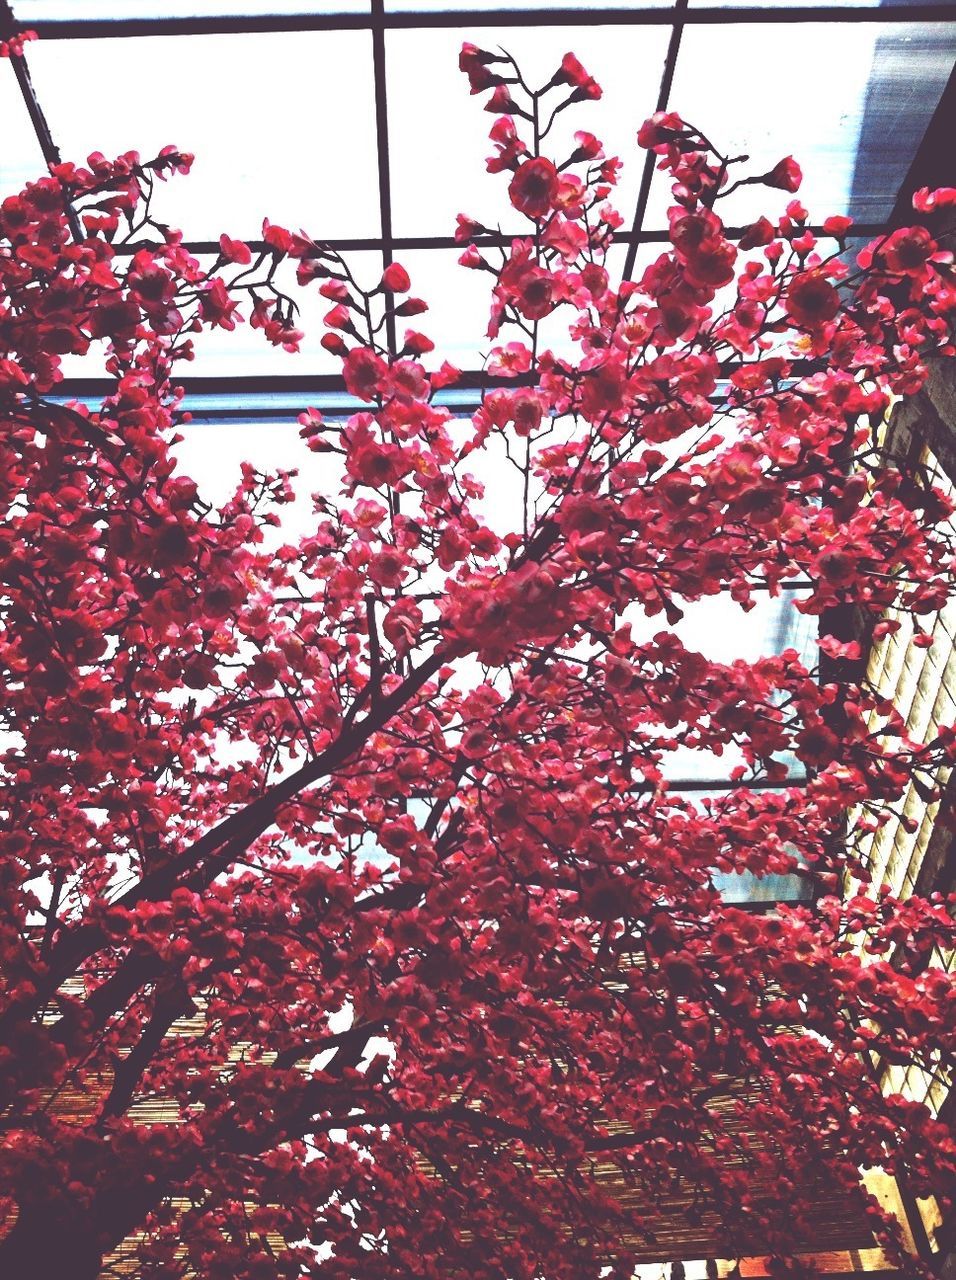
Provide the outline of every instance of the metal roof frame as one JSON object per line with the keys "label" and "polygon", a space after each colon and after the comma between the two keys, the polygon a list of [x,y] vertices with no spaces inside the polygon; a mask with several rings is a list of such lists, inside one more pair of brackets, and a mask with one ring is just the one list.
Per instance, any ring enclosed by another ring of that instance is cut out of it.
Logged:
{"label": "metal roof frame", "polygon": [[752,23],[865,22],[922,22],[955,20],[951,3],[888,3],[849,8],[839,5],[755,5],[736,8],[711,6],[687,9],[677,17],[678,3],[671,7],[612,8],[582,4],[576,7],[519,9],[506,7],[484,10],[450,6],[440,10],[387,11],[379,0],[371,0],[368,13],[343,13],[228,15],[144,18],[39,20],[29,24],[44,39],[118,38],[157,35],[226,34],[304,31],[363,30],[376,31],[468,27],[617,26],[673,25],[677,21],[698,26]]}
{"label": "metal roof frame", "polygon": [[[386,31],[458,27],[633,26],[671,26],[671,33],[662,71],[656,109],[665,111],[676,69],[683,30],[688,25],[893,22],[917,24],[929,21],[956,23],[954,3],[880,4],[865,7],[765,5],[737,8],[691,7],[688,0],[677,0],[669,7],[619,9],[596,7],[473,10],[465,8],[392,12],[386,9],[386,0],[370,0],[369,13],[223,15],[182,18],[43,20],[31,25],[44,40],[209,34],[232,34],[295,31],[367,30],[371,32],[381,236],[329,240],[331,249],[381,251],[385,267],[393,261],[396,250],[455,248],[452,236],[396,237],[393,232],[385,43]],[[950,81],[897,200],[892,215],[883,223],[856,224],[855,235],[877,236],[899,222],[900,210],[934,163],[939,168],[939,151],[952,134],[954,80]],[[617,232],[614,241],[628,245],[623,277],[630,280],[640,244],[667,243],[668,232],[644,227],[654,168],[654,155],[647,153],[630,231]],[[11,62],[46,163],[58,164],[60,157],[30,76],[25,54],[13,54]],[[0,0],[0,38],[21,29],[9,0]],[[192,253],[218,253],[216,242],[187,241],[184,246]],[[486,247],[508,244],[510,236],[486,234],[477,242]],[[392,317],[385,333],[389,350],[396,350],[395,325]],[[231,400],[235,396],[236,380],[223,377],[221,387]],[[79,220],[69,211],[74,236],[80,235]],[[327,390],[344,390],[340,379],[329,384]],[[468,371],[475,378],[481,381],[480,371]]]}

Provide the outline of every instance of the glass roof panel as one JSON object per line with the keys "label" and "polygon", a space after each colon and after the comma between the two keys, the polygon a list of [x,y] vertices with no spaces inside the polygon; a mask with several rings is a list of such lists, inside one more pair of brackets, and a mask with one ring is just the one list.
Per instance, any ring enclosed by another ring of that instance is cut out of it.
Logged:
{"label": "glass roof panel", "polygon": [[[430,309],[408,323],[434,340],[442,357],[461,369],[479,369],[493,342],[486,336],[491,300],[491,277],[486,273],[459,266],[460,249],[437,249],[433,250],[402,250],[395,255],[407,269],[411,279],[411,293],[424,299]],[[498,251],[488,250],[489,258]]]}
{"label": "glass roof panel", "polygon": [[172,180],[158,192],[158,216],[183,230],[188,239],[216,238],[225,231],[234,236],[258,237],[263,217],[296,230],[303,226],[316,238],[377,236],[380,230],[371,61],[371,34],[363,30],[176,37],[129,37],[118,46],[111,38],[82,41],[38,41],[28,52],[37,93],[63,158],[81,161],[94,149],[110,156],[135,148],[147,159],[170,142],[197,155],[189,178]]}
{"label": "glass roof panel", "polygon": [[[889,3],[900,7],[917,6],[922,4],[925,0],[828,0],[828,7],[836,7],[878,9]],[[732,9],[753,6],[755,0],[690,0],[689,5],[690,9]],[[790,9],[799,9],[818,6],[822,0],[786,0],[781,6]],[[764,0],[765,6],[768,0]]]}
{"label": "glass roof panel", "polygon": [[[461,9],[488,10],[503,9],[533,12],[537,10],[551,11],[565,9],[579,9],[589,7],[581,0],[511,0],[507,3],[497,0],[385,0],[385,12],[425,12],[445,11],[456,8]],[[628,9],[634,7],[633,0],[599,0],[597,7],[609,9]],[[673,0],[642,0],[639,7],[669,9],[673,7]]]}
{"label": "glass roof panel", "polygon": [[793,874],[769,874],[760,878],[751,872],[714,872],[713,884],[727,904],[741,906],[751,904],[794,903],[808,902],[812,897],[812,886],[806,878]]}
{"label": "glass roof panel", "polygon": [[[788,25],[743,23],[686,27],[669,102],[672,108],[703,130],[727,154],[749,154],[748,172],[767,171],[784,155],[794,154],[806,174],[799,196],[816,222],[831,214],[849,214],[864,222],[881,221],[891,212],[897,193],[946,84],[956,52],[956,28],[947,23],[810,23]],[[782,212],[791,195],[758,187],[746,187],[716,207],[728,224],[746,223],[762,213]],[[662,226],[670,200],[668,184],[656,173],[645,225]],[[721,67],[720,93],[714,93],[713,68]],[[812,93],[807,78],[812,66]]]}
{"label": "glass roof panel", "polygon": [[470,96],[467,81],[458,68],[458,56],[463,39],[488,49],[504,48],[518,59],[528,84],[546,83],[566,52],[573,50],[605,91],[599,104],[580,104],[560,115],[545,147],[563,158],[573,147],[573,132],[586,129],[600,135],[609,155],[619,155],[626,164],[612,202],[631,222],[643,163],[635,141],[637,128],[655,107],[670,30],[669,26],[546,27],[523,29],[404,30],[386,32],[393,224],[396,235],[451,234],[460,211],[508,232],[524,232],[523,219],[511,210],[507,194],[507,175],[488,175],[484,164],[493,147],[487,136],[495,117],[481,109],[485,95]]}
{"label": "glass roof panel", "polygon": [[259,15],[265,13],[281,15],[296,15],[322,13],[369,13],[370,0],[270,0],[139,0],[14,0],[13,8],[17,18],[26,21],[74,21],[108,19],[168,18]]}
{"label": "glass roof panel", "polygon": [[47,173],[46,164],[34,131],[11,64],[7,59],[0,59],[0,119],[3,125],[3,138],[0,147],[0,199],[21,190],[28,181],[36,180]]}

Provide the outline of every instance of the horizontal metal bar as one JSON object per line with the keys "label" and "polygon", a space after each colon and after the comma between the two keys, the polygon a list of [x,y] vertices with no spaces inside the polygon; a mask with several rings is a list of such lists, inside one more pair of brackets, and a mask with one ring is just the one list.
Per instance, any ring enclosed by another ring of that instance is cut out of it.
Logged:
{"label": "horizontal metal bar", "polygon": [[[250,393],[272,395],[347,394],[341,374],[305,374],[226,376],[172,376],[173,385],[182,387],[187,395],[225,395],[237,402]],[[107,377],[70,377],[57,384],[55,393],[58,398],[104,397],[115,392],[116,381]],[[483,370],[462,370],[454,385],[455,391],[528,385],[528,379],[493,376]],[[801,377],[820,370],[820,361],[805,357],[790,360],[792,377]],[[721,363],[719,373],[723,377],[749,362],[736,360]]]}
{"label": "horizontal metal bar", "polygon": [[[576,9],[460,9],[386,12],[378,19],[370,13],[215,15],[174,18],[139,18],[40,20],[29,24],[44,40],[155,36],[351,30],[397,30],[449,28],[575,26],[659,26],[672,24],[675,11],[665,8],[639,8],[621,9],[584,6]],[[849,8],[833,4],[791,8],[785,5],[732,8],[714,6],[690,9],[681,21],[690,25],[777,24],[819,22],[899,22],[914,23],[956,21],[956,11],[949,3],[891,4]]]}
{"label": "horizontal metal bar", "polygon": [[[396,251],[457,249],[463,251],[465,246],[450,235],[433,235],[429,236],[398,236],[387,240],[381,237],[347,238],[322,239],[321,246],[340,252],[383,251],[387,243]],[[612,237],[614,244],[666,244],[670,242],[670,231],[660,229],[638,231],[616,231]],[[513,240],[529,233],[515,230],[513,233],[495,233],[473,237],[477,248],[509,247]],[[850,238],[879,236],[891,229],[886,222],[854,224],[849,233]],[[194,255],[218,255],[220,246],[217,240],[194,240],[182,242],[182,247]],[[144,246],[155,244],[156,241],[138,240],[126,245],[113,245],[113,251],[120,256],[131,255]],[[256,253],[268,250],[269,246],[262,240],[251,239],[245,242]],[[816,236],[829,236],[821,224],[808,224],[804,229]],[[747,229],[743,226],[729,226],[724,229],[730,237],[739,237]]]}
{"label": "horizontal metal bar", "polygon": [[[211,376],[172,376],[173,385],[182,387],[187,395],[220,395],[224,393],[238,403],[246,394],[347,394],[342,375],[337,374]],[[105,377],[65,379],[56,386],[56,397],[103,397],[115,391],[116,381]],[[495,377],[481,370],[463,371],[455,384],[456,389],[483,389],[491,387],[521,385],[521,379]]]}
{"label": "horizontal metal bar", "polygon": [[[726,779],[665,779],[669,792],[704,792],[708,791],[727,792],[742,790],[782,790],[806,785],[809,779],[803,775],[780,780],[756,779],[733,781]],[[802,584],[781,584],[781,589],[798,590]]]}

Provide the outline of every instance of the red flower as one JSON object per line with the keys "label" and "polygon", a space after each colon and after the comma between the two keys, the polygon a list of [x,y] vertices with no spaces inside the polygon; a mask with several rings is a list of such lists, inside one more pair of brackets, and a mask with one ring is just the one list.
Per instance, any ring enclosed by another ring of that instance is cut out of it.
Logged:
{"label": "red flower", "polygon": [[320,345],[332,354],[337,356],[344,357],[348,355],[349,349],[347,345],[338,333],[331,333],[324,334],[320,341]]}
{"label": "red flower", "polygon": [[459,68],[468,76],[472,95],[506,82],[503,77],[489,70],[488,64],[500,61],[499,57],[466,42],[462,46],[459,58]]}
{"label": "red flower", "polygon": [[541,401],[537,396],[530,392],[522,392],[515,395],[512,404],[512,413],[516,434],[522,437],[528,437],[541,424],[543,412]]}
{"label": "red flower", "polygon": [[344,304],[338,304],[325,314],[323,322],[327,327],[348,332],[354,332],[354,328],[349,310]]}
{"label": "red flower", "polygon": [[551,274],[539,268],[526,268],[516,281],[514,301],[519,311],[529,319],[540,320],[549,314],[554,305],[554,286]]}
{"label": "red flower", "polygon": [[838,587],[846,586],[855,578],[857,571],[856,564],[853,558],[844,551],[837,548],[831,548],[822,552],[817,559],[817,563],[822,576],[831,584]]}
{"label": "red flower", "polygon": [[484,109],[489,112],[499,115],[504,114],[509,115],[519,110],[518,105],[512,97],[508,85],[502,82],[497,84]]}
{"label": "red flower", "polygon": [[239,303],[230,297],[224,281],[220,278],[214,278],[200,299],[200,309],[204,318],[215,326],[232,331],[236,325],[235,313]]}
{"label": "red flower", "polygon": [[927,187],[922,187],[914,193],[912,201],[915,210],[925,213],[931,213],[943,208],[956,206],[956,187],[943,187],[932,190]]}
{"label": "red flower", "polygon": [[398,360],[390,367],[389,385],[391,392],[402,399],[409,400],[422,399],[426,397],[428,392],[428,381],[422,366],[412,360]]}
{"label": "red flower", "polygon": [[683,121],[677,113],[660,111],[653,114],[641,127],[637,136],[638,144],[643,148],[658,151],[666,149],[668,145],[685,136],[687,131]]}
{"label": "red flower", "polygon": [[248,246],[242,241],[232,239],[224,234],[219,237],[220,254],[226,261],[241,265],[245,265],[251,262],[251,252]]}
{"label": "red flower", "polygon": [[759,179],[764,185],[790,192],[796,192],[800,187],[802,180],[802,172],[799,166],[792,156],[787,156],[781,160],[768,172]]}
{"label": "red flower", "polygon": [[686,268],[686,278],[690,283],[710,289],[719,287],[730,282],[734,275],[734,265],[737,255],[737,249],[728,241],[714,237],[706,239],[687,257]]}
{"label": "red flower", "polygon": [[507,169],[516,169],[522,157],[528,155],[528,149],[518,135],[514,120],[509,116],[501,116],[495,122],[489,134],[496,147],[496,154],[487,161],[487,170],[491,173],[501,172]]}
{"label": "red flower", "polygon": [[567,84],[572,86],[575,90],[571,101],[584,99],[597,100],[602,96],[601,86],[588,73],[574,54],[569,52],[565,55],[559,68],[552,80],[552,85]]}
{"label": "red flower", "polygon": [[262,227],[263,240],[276,252],[284,254],[289,252],[293,245],[293,235],[283,227],[270,223],[268,219],[264,219]]}
{"label": "red flower", "polygon": [[411,330],[406,330],[403,343],[402,354],[418,356],[434,350],[434,342],[425,335]]}
{"label": "red flower", "polygon": [[23,43],[37,39],[37,33],[32,30],[25,30],[11,36],[5,40],[0,41],[0,58],[14,58],[23,56]]}
{"label": "red flower", "polygon": [[381,388],[387,376],[388,368],[385,362],[373,352],[365,348],[359,348],[349,352],[344,361],[343,374],[347,389],[351,394],[364,401],[370,401]]}
{"label": "red flower", "polygon": [[381,287],[387,291],[395,293],[407,292],[410,287],[410,278],[405,268],[397,262],[393,262],[384,271],[381,282]]}
{"label": "red flower", "polygon": [[817,328],[834,318],[840,309],[840,296],[833,286],[820,272],[811,271],[793,276],[786,293],[786,306],[789,316],[797,325],[810,329]]}
{"label": "red flower", "polygon": [[839,744],[837,736],[822,723],[807,725],[796,737],[796,744],[799,755],[805,762],[819,767],[830,763],[837,755]]}
{"label": "red flower", "polygon": [[833,215],[824,220],[823,227],[824,232],[837,238],[842,238],[849,230],[853,224],[853,219],[847,216]]}
{"label": "red flower", "polygon": [[921,275],[926,265],[937,249],[936,243],[925,228],[918,226],[901,228],[894,232],[883,246],[880,254],[888,270],[895,273],[916,276]]}
{"label": "red flower", "polygon": [[393,589],[400,587],[405,576],[407,565],[407,557],[397,548],[393,546],[386,546],[370,560],[368,567],[370,579],[378,585]]}
{"label": "red flower", "polygon": [[487,264],[474,244],[468,246],[464,252],[458,257],[458,264],[469,269],[480,270],[484,269]]}
{"label": "red flower", "polygon": [[558,191],[559,179],[557,171],[553,163],[545,158],[539,156],[520,165],[509,186],[509,194],[513,205],[518,211],[535,220],[545,217],[550,211]]}
{"label": "red flower", "polygon": [[95,337],[132,338],[141,319],[140,310],[133,301],[117,299],[97,308],[92,314],[89,325],[90,333]]}
{"label": "red flower", "polygon": [[465,243],[484,230],[483,225],[463,214],[457,214],[457,225],[454,238],[456,243]]}
{"label": "red flower", "polygon": [[168,171],[174,173],[187,174],[190,170],[195,158],[193,154],[179,151],[174,145],[167,145],[161,149],[157,157],[150,161],[145,162],[143,167],[156,173],[164,182]]}
{"label": "red flower", "polygon": [[403,317],[409,317],[424,313],[429,309],[427,303],[422,299],[413,297],[407,299],[395,309],[395,315]]}
{"label": "red flower", "polygon": [[588,263],[581,272],[581,283],[594,299],[599,299],[606,294],[609,284],[609,278],[607,270],[603,267],[595,263]]}
{"label": "red flower", "polygon": [[596,369],[590,370],[582,385],[582,406],[585,414],[592,418],[607,412],[619,409],[623,403],[623,397],[626,384],[626,371],[618,361],[607,363]]}
{"label": "red flower", "polygon": [[604,154],[602,145],[594,135],[588,132],[578,131],[574,136],[577,145],[569,158],[569,163],[578,163],[585,160],[589,161],[602,158]]}
{"label": "red flower", "polygon": [[760,217],[757,221],[746,228],[739,241],[739,248],[745,251],[770,244],[774,237],[775,231],[773,224],[765,217]]}
{"label": "red flower", "polygon": [[421,608],[412,598],[400,598],[391,607],[385,617],[382,628],[386,637],[400,656],[408,652],[416,641],[423,620]]}

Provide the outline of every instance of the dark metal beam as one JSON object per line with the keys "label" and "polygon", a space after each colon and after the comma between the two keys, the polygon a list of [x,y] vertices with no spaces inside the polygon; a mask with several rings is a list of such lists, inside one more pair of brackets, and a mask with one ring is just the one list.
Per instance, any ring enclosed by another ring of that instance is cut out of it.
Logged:
{"label": "dark metal beam", "polygon": [[[373,65],[380,219],[382,242],[383,266],[387,268],[393,261],[389,131],[388,124],[385,37],[385,0],[371,0]],[[397,352],[394,314],[390,307],[386,315],[386,338],[388,351],[393,355]]]}
{"label": "dark metal beam", "polygon": [[[183,388],[187,395],[227,395],[235,401],[248,394],[307,395],[347,394],[342,376],[338,374],[293,374],[208,377],[184,375],[178,378],[174,373],[172,383]],[[116,380],[103,377],[66,378],[56,385],[56,396],[69,398],[103,397],[115,392]],[[514,387],[522,384],[522,379],[495,377],[482,370],[463,370],[454,386],[454,390],[483,390],[501,386]],[[792,377],[800,377],[820,370],[820,362],[807,358],[791,360]],[[720,365],[720,376],[725,377],[743,362],[735,360]]]}
{"label": "dark metal beam", "polygon": [[[171,18],[138,18],[34,21],[31,26],[44,39],[72,39],[170,35],[186,35],[347,30],[374,30],[377,20],[371,13],[224,15]],[[384,14],[381,26],[387,30],[451,28],[501,28],[559,26],[669,26],[674,20],[673,8],[641,8],[621,9],[583,6],[575,9],[546,8],[477,10],[462,8],[434,11],[392,12]],[[956,13],[950,3],[891,4],[849,8],[838,5],[819,5],[795,8],[785,5],[767,5],[738,8],[704,7],[689,10],[684,21],[696,25],[721,25],[743,23],[779,24],[815,22],[925,22],[956,21]]]}
{"label": "dark metal beam", "polygon": [[[249,394],[305,395],[324,394],[348,395],[342,376],[338,374],[257,375],[212,377],[206,376],[186,376],[178,377],[173,374],[172,383],[183,388],[187,395],[226,395],[237,401]],[[56,397],[84,398],[105,396],[115,392],[116,380],[104,377],[66,378],[56,386]],[[518,385],[520,380],[494,377],[480,370],[463,372],[454,387],[463,390],[482,390],[490,387]]]}
{"label": "dark metal beam", "polygon": [[[629,245],[623,272],[623,280],[631,280],[635,266],[637,249],[640,243],[657,157],[653,151],[648,151],[645,157]],[[658,112],[666,110],[674,77],[685,18],[687,14],[688,0],[676,0],[674,10],[675,20],[672,28],[660,84],[656,108]]]}
{"label": "dark metal beam", "polygon": [[[61,156],[53,140],[48,124],[40,106],[32,81],[24,53],[11,51],[9,58],[40,147],[48,168],[61,163]],[[0,39],[8,39],[18,33],[22,28],[17,22],[6,0],[0,0]],[[70,203],[66,201],[66,213],[73,239],[79,242],[83,237],[82,227],[78,215]]]}
{"label": "dark metal beam", "polygon": [[923,186],[933,188],[953,183],[956,172],[953,149],[956,144],[956,67],[954,67],[898,194],[889,222],[891,228],[926,220],[926,216],[914,213],[912,203],[912,195]]}
{"label": "dark metal beam", "polygon": [[[332,238],[321,241],[326,247],[342,252],[375,251],[429,250],[463,249],[463,245],[450,235],[396,236],[387,237]],[[669,244],[669,232],[661,229],[639,231],[618,231],[613,234],[613,242],[621,244]],[[523,232],[486,234],[475,237],[474,243],[480,248],[508,247]],[[885,234],[891,224],[880,222],[855,224],[851,233],[853,237],[876,237]],[[214,240],[183,241],[183,248],[196,255],[215,255],[219,253],[219,242]],[[113,250],[116,255],[131,255],[150,241],[140,240],[127,245],[114,243]],[[246,242],[255,253],[268,249],[263,241],[250,239]],[[808,224],[806,230],[817,236],[826,236],[822,224]],[[745,228],[741,226],[727,227],[727,233],[732,237],[741,235]]]}

